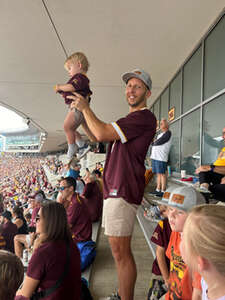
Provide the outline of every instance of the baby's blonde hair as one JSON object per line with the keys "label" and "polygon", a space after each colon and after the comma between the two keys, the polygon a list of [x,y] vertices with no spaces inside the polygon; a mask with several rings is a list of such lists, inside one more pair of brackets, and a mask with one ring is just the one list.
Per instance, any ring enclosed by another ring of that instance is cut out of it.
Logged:
{"label": "baby's blonde hair", "polygon": [[81,65],[82,71],[84,71],[86,73],[88,71],[89,67],[90,66],[87,58],[84,53],[80,52],[75,52],[77,53],[74,53],[66,59],[65,63],[64,64],[65,69],[67,69],[68,64],[71,63],[77,63],[79,61]]}
{"label": "baby's blonde hair", "polygon": [[189,251],[184,251],[189,253],[192,255],[200,256],[206,259],[214,265],[218,272],[225,276],[225,206],[216,205],[210,204],[212,205],[202,205],[194,207],[191,211],[185,223],[184,227],[183,236],[186,250],[188,247]]}

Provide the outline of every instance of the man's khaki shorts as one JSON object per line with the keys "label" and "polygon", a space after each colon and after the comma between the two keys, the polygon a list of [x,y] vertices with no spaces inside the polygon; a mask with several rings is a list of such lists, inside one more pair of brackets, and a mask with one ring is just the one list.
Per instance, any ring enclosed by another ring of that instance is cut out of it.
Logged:
{"label": "man's khaki shorts", "polygon": [[105,235],[110,236],[116,237],[131,236],[133,231],[134,224],[137,211],[138,205],[132,204],[129,203],[122,198],[108,198],[104,200],[103,209],[102,227],[106,228],[105,229]]}

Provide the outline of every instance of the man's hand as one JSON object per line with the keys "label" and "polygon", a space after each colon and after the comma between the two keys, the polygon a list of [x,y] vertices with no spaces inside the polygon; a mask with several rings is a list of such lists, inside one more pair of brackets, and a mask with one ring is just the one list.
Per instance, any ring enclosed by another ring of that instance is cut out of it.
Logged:
{"label": "man's hand", "polygon": [[221,184],[225,184],[225,175],[221,180]]}
{"label": "man's hand", "polygon": [[75,108],[82,112],[83,110],[89,106],[88,100],[83,97],[83,96],[79,94],[74,92],[74,96],[70,95],[72,96],[67,96],[68,100],[69,99],[75,100],[71,103],[70,108],[72,108],[70,109]]}
{"label": "man's hand", "polygon": [[197,174],[199,174],[201,172],[207,172],[211,170],[211,169],[210,165],[203,165],[199,167],[198,167],[195,172]]}

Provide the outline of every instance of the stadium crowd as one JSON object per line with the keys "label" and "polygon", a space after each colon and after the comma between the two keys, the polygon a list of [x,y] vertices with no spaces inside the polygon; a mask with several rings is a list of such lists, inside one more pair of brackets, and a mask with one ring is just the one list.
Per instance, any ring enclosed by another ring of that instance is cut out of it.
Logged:
{"label": "stadium crowd", "polygon": [[[80,248],[84,243],[88,241],[92,242],[92,222],[100,221],[103,202],[103,198],[101,182],[101,173],[98,169],[98,165],[94,171],[98,173],[98,179],[94,172],[87,171],[84,177],[85,182],[80,175],[80,165],[73,163],[69,165],[63,165],[56,155],[46,157],[42,156],[26,155],[19,156],[15,154],[10,154],[2,153],[0,157],[0,212],[1,216],[0,235],[0,249],[2,249],[0,255],[7,261],[13,260],[18,272],[21,263],[25,269],[27,275],[23,284],[23,288],[17,292],[16,299],[29,299],[40,283],[40,289],[53,286],[54,280],[50,279],[50,283],[47,278],[45,282],[39,281],[34,290],[29,280],[30,271],[32,274],[32,278],[38,278],[43,270],[35,271],[35,275],[32,270],[32,264],[36,265],[35,257],[37,260],[45,256],[47,265],[49,264],[49,255],[48,251],[52,251],[51,247],[55,247],[54,241],[61,240],[65,240],[66,244],[70,243],[69,255],[63,245],[59,245],[59,252],[52,258],[56,268],[49,270],[51,279],[51,271],[59,277],[63,272],[64,260],[60,266],[59,257],[66,251],[65,256],[69,261],[69,265],[73,261],[69,272],[73,279],[68,284],[75,287],[74,299],[80,299],[81,275],[82,263],[80,258],[81,252]],[[70,290],[63,284],[54,294],[55,299],[60,299],[66,292],[72,295]],[[0,292],[1,299],[14,299],[13,293],[18,289],[9,285],[10,291],[5,291],[5,294]],[[40,245],[46,240],[46,235],[50,235],[47,239],[51,242],[46,249],[44,248],[42,253],[35,256],[33,255],[35,249],[40,249]],[[59,178],[54,186],[49,180],[45,172],[46,167],[53,177]],[[22,261],[15,260],[12,255],[8,254],[5,250],[15,254]],[[78,247],[74,247],[74,241]],[[29,266],[26,270],[28,263],[29,257]],[[99,168],[103,169],[100,163]],[[2,269],[0,265],[0,274]],[[47,266],[43,265],[43,269]],[[53,222],[55,227],[52,227]],[[54,215],[51,214],[55,211]]]}

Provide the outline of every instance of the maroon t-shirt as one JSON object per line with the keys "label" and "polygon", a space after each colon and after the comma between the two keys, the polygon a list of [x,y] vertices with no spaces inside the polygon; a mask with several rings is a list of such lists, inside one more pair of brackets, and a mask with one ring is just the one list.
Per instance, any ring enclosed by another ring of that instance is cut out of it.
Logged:
{"label": "maroon t-shirt", "polygon": [[2,226],[2,231],[1,235],[2,235],[6,243],[5,247],[4,249],[13,253],[14,253],[14,236],[17,234],[18,230],[17,226],[13,223],[10,221],[9,221]]}
{"label": "maroon t-shirt", "polygon": [[[92,91],[90,89],[89,84],[89,80],[87,76],[81,73],[77,73],[79,74],[75,74],[67,83],[67,84],[71,84],[74,88],[76,90],[74,91],[86,98],[88,96],[92,95]],[[74,101],[71,99],[67,99],[67,96],[72,95],[74,95],[70,92],[66,92],[61,91],[57,92],[60,93],[63,97],[65,101],[66,104],[70,104]],[[90,98],[89,99],[90,101]]]}
{"label": "maroon t-shirt", "polygon": [[[35,250],[31,258],[28,266],[27,275],[32,278],[40,281],[39,286],[39,291],[47,289],[55,285],[56,281],[60,278],[63,273],[65,269],[66,261],[67,257],[66,242],[64,241],[52,241],[45,243]],[[70,246],[69,273],[63,281],[60,287],[54,292],[43,299],[50,300],[60,300],[65,299],[76,300],[80,300],[81,290],[81,276],[80,255],[76,245],[71,241]]]}
{"label": "maroon t-shirt", "polygon": [[88,209],[85,203],[83,198],[77,194],[74,194],[71,200],[71,202],[68,208],[66,209],[68,222],[71,226],[71,230],[73,239],[75,242],[79,242],[91,240],[92,234],[92,224]]}
{"label": "maroon t-shirt", "polygon": [[[171,227],[170,227],[168,219],[167,218],[159,222],[155,229],[151,238],[151,241],[157,245],[164,248],[165,250],[165,256],[168,269],[169,271],[170,267],[170,261],[166,255],[166,251],[169,243],[171,232]],[[156,275],[161,275],[161,272],[156,258],[153,263],[152,268],[152,273]]]}
{"label": "maroon t-shirt", "polygon": [[125,117],[112,124],[114,128],[120,136],[120,140],[115,141],[110,143],[108,150],[103,176],[104,184],[104,199],[114,197],[114,198],[123,197],[127,202],[138,205],[141,203],[145,186],[145,169],[144,162],[149,146],[153,139],[156,129],[156,119],[153,113],[152,113],[147,108],[130,113]]}
{"label": "maroon t-shirt", "polygon": [[91,218],[92,222],[96,222],[97,221],[101,218],[102,214],[103,201],[103,197],[102,193],[99,188],[98,184],[94,181],[86,184],[83,191],[84,200],[89,211]]}

